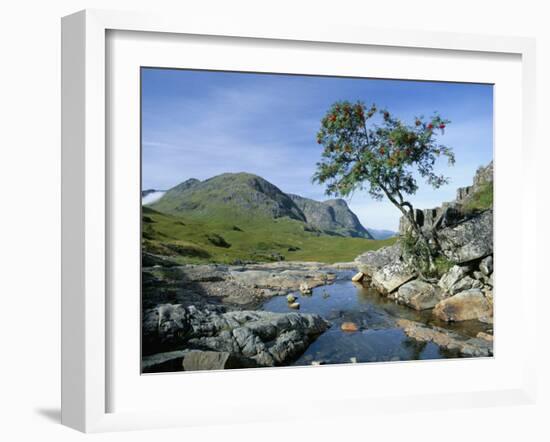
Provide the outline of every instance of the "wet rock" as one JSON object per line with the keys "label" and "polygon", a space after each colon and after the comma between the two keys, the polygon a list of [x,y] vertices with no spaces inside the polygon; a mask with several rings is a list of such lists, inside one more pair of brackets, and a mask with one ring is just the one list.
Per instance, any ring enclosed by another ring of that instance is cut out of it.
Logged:
{"label": "wet rock", "polygon": [[440,287],[434,285],[417,279],[409,282],[399,287],[398,291],[393,294],[392,298],[395,299],[400,303],[419,311],[432,308],[440,301],[443,299],[442,291]]}
{"label": "wet rock", "polygon": [[307,284],[309,283],[301,283],[299,287],[300,292],[303,294],[311,294],[312,292],[312,288]]}
{"label": "wet rock", "polygon": [[341,330],[347,332],[356,332],[360,329],[359,328],[356,323],[350,322],[343,322],[341,325]]}
{"label": "wet rock", "polygon": [[300,303],[296,302],[292,302],[294,303],[289,303],[289,308],[294,309],[300,309]]}
{"label": "wet rock", "polygon": [[363,272],[359,272],[352,277],[352,282],[360,282],[364,277],[365,276]]}
{"label": "wet rock", "polygon": [[444,321],[448,322],[487,318],[492,317],[492,303],[483,294],[481,290],[477,289],[470,289],[457,294],[441,301],[436,305],[433,311],[434,316]]}
{"label": "wet rock", "polygon": [[428,326],[417,322],[404,319],[399,319],[396,324],[402,328],[405,334],[412,339],[421,342],[432,342],[444,349],[451,351],[455,351],[464,356],[474,357],[493,356],[493,343],[484,339],[474,338],[470,338],[448,330],[438,327]]}
{"label": "wet rock", "polygon": [[493,256],[487,256],[487,257],[483,259],[480,263],[479,268],[483,274],[487,276],[493,273]]}
{"label": "wet rock", "polygon": [[441,246],[443,252],[447,258],[457,263],[464,263],[485,257],[493,253],[493,210],[488,210],[480,214],[458,224],[452,227],[445,228],[438,231],[438,240]]}

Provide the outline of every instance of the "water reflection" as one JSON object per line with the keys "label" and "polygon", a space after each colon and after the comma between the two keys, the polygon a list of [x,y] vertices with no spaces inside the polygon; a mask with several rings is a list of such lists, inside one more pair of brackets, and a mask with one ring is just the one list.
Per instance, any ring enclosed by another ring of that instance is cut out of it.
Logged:
{"label": "water reflection", "polygon": [[[424,323],[430,323],[452,329],[471,336],[487,329],[487,326],[476,321],[449,326],[433,320],[430,311],[419,312],[400,305],[382,296],[374,289],[353,283],[349,280],[348,275],[341,275],[346,279],[340,279],[331,285],[316,288],[311,295],[304,296],[298,292],[294,294],[300,304],[300,313],[316,313],[332,322],[331,328],[318,338],[293,365],[309,365],[315,361],[328,364],[332,363],[369,362],[447,358],[455,356],[441,351],[434,343],[422,343],[409,339],[400,328],[395,326],[395,319],[404,318]],[[264,304],[263,309],[267,311],[280,312],[290,312],[286,297],[280,296],[271,299]],[[358,326],[358,332],[345,332],[340,329],[343,322],[352,322]]]}

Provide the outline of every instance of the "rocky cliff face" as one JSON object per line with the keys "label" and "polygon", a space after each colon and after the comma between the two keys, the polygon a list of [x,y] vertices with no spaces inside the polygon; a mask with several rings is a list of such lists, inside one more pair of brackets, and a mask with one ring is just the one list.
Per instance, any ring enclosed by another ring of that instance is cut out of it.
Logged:
{"label": "rocky cliff face", "polygon": [[307,223],[316,228],[322,231],[339,234],[343,236],[360,237],[372,239],[371,235],[362,225],[357,217],[349,208],[346,202],[341,199],[334,199],[321,202],[306,198],[297,195],[289,194],[294,203],[298,206],[304,215]]}
{"label": "rocky cliff face", "polygon": [[[481,210],[471,208],[473,202],[480,193],[486,190],[488,186],[491,186],[491,196],[492,194],[493,172],[493,161],[490,164],[477,170],[474,176],[472,186],[457,188],[457,195],[454,201],[444,203],[439,207],[428,209],[416,209],[414,214],[416,222],[423,228],[428,229],[441,229],[455,225],[468,219],[477,216]],[[399,233],[402,235],[406,234],[411,228],[407,219],[401,216],[399,224]]]}

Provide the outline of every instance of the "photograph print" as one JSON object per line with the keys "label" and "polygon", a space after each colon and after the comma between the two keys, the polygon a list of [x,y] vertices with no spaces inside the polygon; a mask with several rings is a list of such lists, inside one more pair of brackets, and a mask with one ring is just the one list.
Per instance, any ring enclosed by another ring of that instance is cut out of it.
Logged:
{"label": "photograph print", "polygon": [[493,356],[493,85],[483,84],[155,68],[141,68],[141,367],[143,373],[345,364]]}

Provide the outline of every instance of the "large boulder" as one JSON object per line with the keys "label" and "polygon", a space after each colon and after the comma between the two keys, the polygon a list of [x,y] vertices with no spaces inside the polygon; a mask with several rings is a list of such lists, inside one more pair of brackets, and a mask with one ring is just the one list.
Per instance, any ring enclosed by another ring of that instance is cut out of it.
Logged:
{"label": "large boulder", "polygon": [[440,230],[437,234],[442,250],[446,257],[454,262],[459,264],[483,258],[493,253],[493,210],[488,210],[480,214],[452,227],[448,227]]}
{"label": "large boulder", "polygon": [[404,284],[416,277],[416,273],[412,270],[402,261],[398,261],[387,265],[379,269],[372,275],[371,280],[372,285],[374,286],[383,293],[388,294],[394,291]]}
{"label": "large boulder", "polygon": [[493,305],[491,301],[485,297],[482,291],[478,289],[470,289],[459,293],[443,300],[438,303],[433,310],[434,316],[439,319],[448,322],[471,320],[475,319],[487,322],[487,318],[492,318],[493,310]]}
{"label": "large boulder", "polygon": [[375,251],[368,251],[358,256],[355,260],[358,270],[368,277],[372,277],[376,271],[386,266],[397,262],[401,260],[401,247],[399,243],[395,243],[394,245],[382,248]]}
{"label": "large boulder", "polygon": [[196,349],[228,353],[234,358],[223,361],[211,355],[204,355],[201,364],[206,366],[234,364],[238,361],[259,366],[269,366],[282,365],[290,362],[297,357],[321,334],[329,327],[329,323],[318,315],[293,313],[276,313],[260,311],[238,311],[224,312],[215,306],[198,309],[193,306],[185,307],[179,305],[165,304],[144,313],[143,324],[143,349],[145,354],[171,350]]}
{"label": "large boulder", "polygon": [[424,310],[432,308],[440,301],[443,299],[441,288],[427,282],[417,279],[406,283],[399,288],[391,297],[400,303],[417,310]]}

